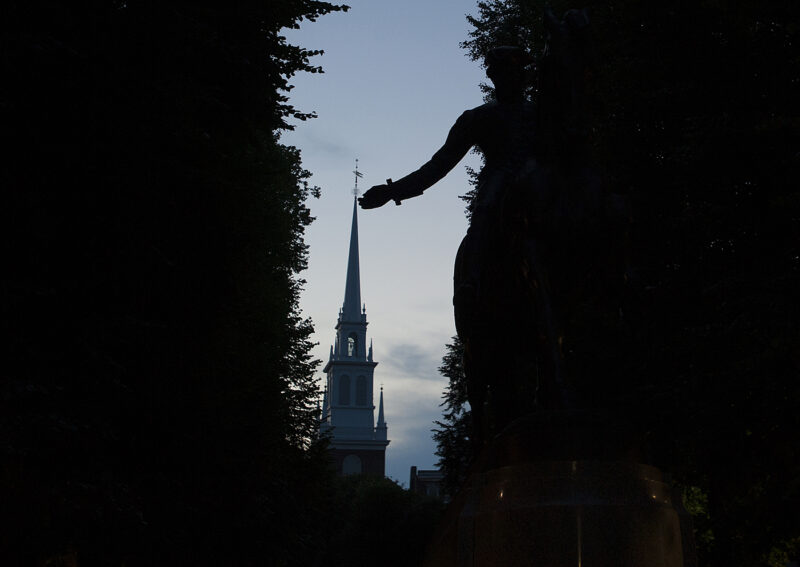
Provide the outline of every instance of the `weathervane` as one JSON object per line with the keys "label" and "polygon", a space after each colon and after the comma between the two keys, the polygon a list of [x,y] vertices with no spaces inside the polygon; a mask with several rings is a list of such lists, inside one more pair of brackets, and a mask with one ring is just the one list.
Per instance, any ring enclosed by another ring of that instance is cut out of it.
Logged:
{"label": "weathervane", "polygon": [[355,169],[353,172],[355,176],[355,183],[353,191],[354,197],[358,197],[359,193],[358,192],[358,179],[363,177],[362,173],[358,171],[358,158],[356,158],[355,161]]}

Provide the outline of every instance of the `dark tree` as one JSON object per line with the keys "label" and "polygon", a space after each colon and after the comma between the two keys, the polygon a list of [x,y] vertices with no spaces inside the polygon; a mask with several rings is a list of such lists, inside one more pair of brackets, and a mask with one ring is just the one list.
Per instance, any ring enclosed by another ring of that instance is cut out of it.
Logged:
{"label": "dark tree", "polygon": [[475,458],[472,440],[472,430],[471,411],[468,404],[466,378],[463,367],[463,346],[458,337],[454,336],[451,343],[446,345],[447,351],[438,370],[449,382],[443,394],[441,406],[443,410],[442,420],[433,422],[439,427],[433,430],[433,438],[437,445],[436,455],[440,458],[437,465],[444,473],[443,491],[451,500],[461,488],[467,476],[468,468]]}
{"label": "dark tree", "polygon": [[[593,110],[594,153],[603,167],[608,190],[626,194],[632,205],[628,291],[621,311],[625,325],[585,324],[574,336],[575,347],[595,362],[599,403],[625,408],[650,436],[654,463],[673,472],[686,489],[700,534],[701,560],[706,565],[783,565],[789,557],[797,558],[800,536],[797,509],[800,504],[800,416],[793,404],[800,395],[800,327],[800,106],[800,5],[776,0],[755,3],[703,2],[690,5],[629,0],[613,3],[589,2],[599,64],[590,80],[596,100]],[[478,3],[478,16],[467,18],[474,28],[464,46],[475,60],[482,60],[488,49],[498,44],[520,44],[536,52],[543,44],[541,20],[544,2],[529,0],[494,0]],[[574,6],[553,2],[556,13]]]}
{"label": "dark tree", "polygon": [[320,72],[308,59],[319,52],[287,44],[279,30],[345,7],[317,1],[204,3],[112,1],[87,3],[11,2],[3,7],[0,107],[4,153],[1,170],[4,275],[0,307],[6,335],[3,379],[0,385],[0,499],[4,529],[0,535],[2,565],[76,564],[101,565],[309,564],[329,479],[322,448],[311,445],[315,421],[311,322],[302,318],[297,304],[307,255],[302,232],[312,220],[304,201],[317,191],[307,185],[298,150],[277,141],[290,120],[310,117],[287,104],[288,79],[296,72]]}
{"label": "dark tree", "polygon": [[337,479],[331,491],[334,496],[330,515],[320,519],[327,524],[325,551],[320,555],[323,565],[371,565],[378,558],[382,564],[392,567],[410,567],[422,564],[427,543],[433,534],[443,507],[441,502],[437,499],[406,490],[390,479],[366,475],[351,475]]}

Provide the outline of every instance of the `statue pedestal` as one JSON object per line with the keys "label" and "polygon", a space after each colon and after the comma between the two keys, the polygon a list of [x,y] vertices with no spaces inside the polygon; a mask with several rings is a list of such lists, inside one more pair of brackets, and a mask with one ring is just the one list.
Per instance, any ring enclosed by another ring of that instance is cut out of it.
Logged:
{"label": "statue pedestal", "polygon": [[625,428],[604,426],[605,420],[576,415],[568,416],[551,414],[521,419],[495,438],[473,470],[464,488],[451,504],[437,539],[431,547],[426,566],[460,566],[526,565],[536,567],[690,567],[696,566],[691,522],[678,493],[666,482],[658,468],[634,462],[638,453],[636,435],[624,435]]}
{"label": "statue pedestal", "polygon": [[562,567],[684,567],[680,509],[673,500],[672,490],[664,481],[659,470],[650,466],[621,462],[583,461],[551,461],[504,467],[475,475],[466,490],[466,501],[458,519],[457,536],[457,566],[520,565]]}

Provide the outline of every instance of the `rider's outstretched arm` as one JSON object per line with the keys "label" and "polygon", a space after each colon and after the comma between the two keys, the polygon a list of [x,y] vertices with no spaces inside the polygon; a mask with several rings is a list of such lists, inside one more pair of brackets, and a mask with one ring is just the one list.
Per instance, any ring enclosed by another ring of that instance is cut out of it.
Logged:
{"label": "rider's outstretched arm", "polygon": [[474,111],[468,110],[461,115],[451,129],[443,146],[422,167],[408,175],[388,185],[379,185],[370,189],[359,200],[363,208],[372,208],[381,206],[389,200],[394,200],[398,205],[403,200],[421,195],[428,188],[444,177],[464,156],[475,143],[474,137]]}

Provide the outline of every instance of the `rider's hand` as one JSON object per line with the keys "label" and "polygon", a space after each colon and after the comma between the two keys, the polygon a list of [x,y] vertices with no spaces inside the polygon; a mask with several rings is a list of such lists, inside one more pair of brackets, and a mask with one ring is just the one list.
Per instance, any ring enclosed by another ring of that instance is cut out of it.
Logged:
{"label": "rider's hand", "polygon": [[377,208],[382,206],[392,199],[391,195],[392,191],[388,185],[375,185],[367,191],[358,199],[360,206],[364,209],[368,209]]}

